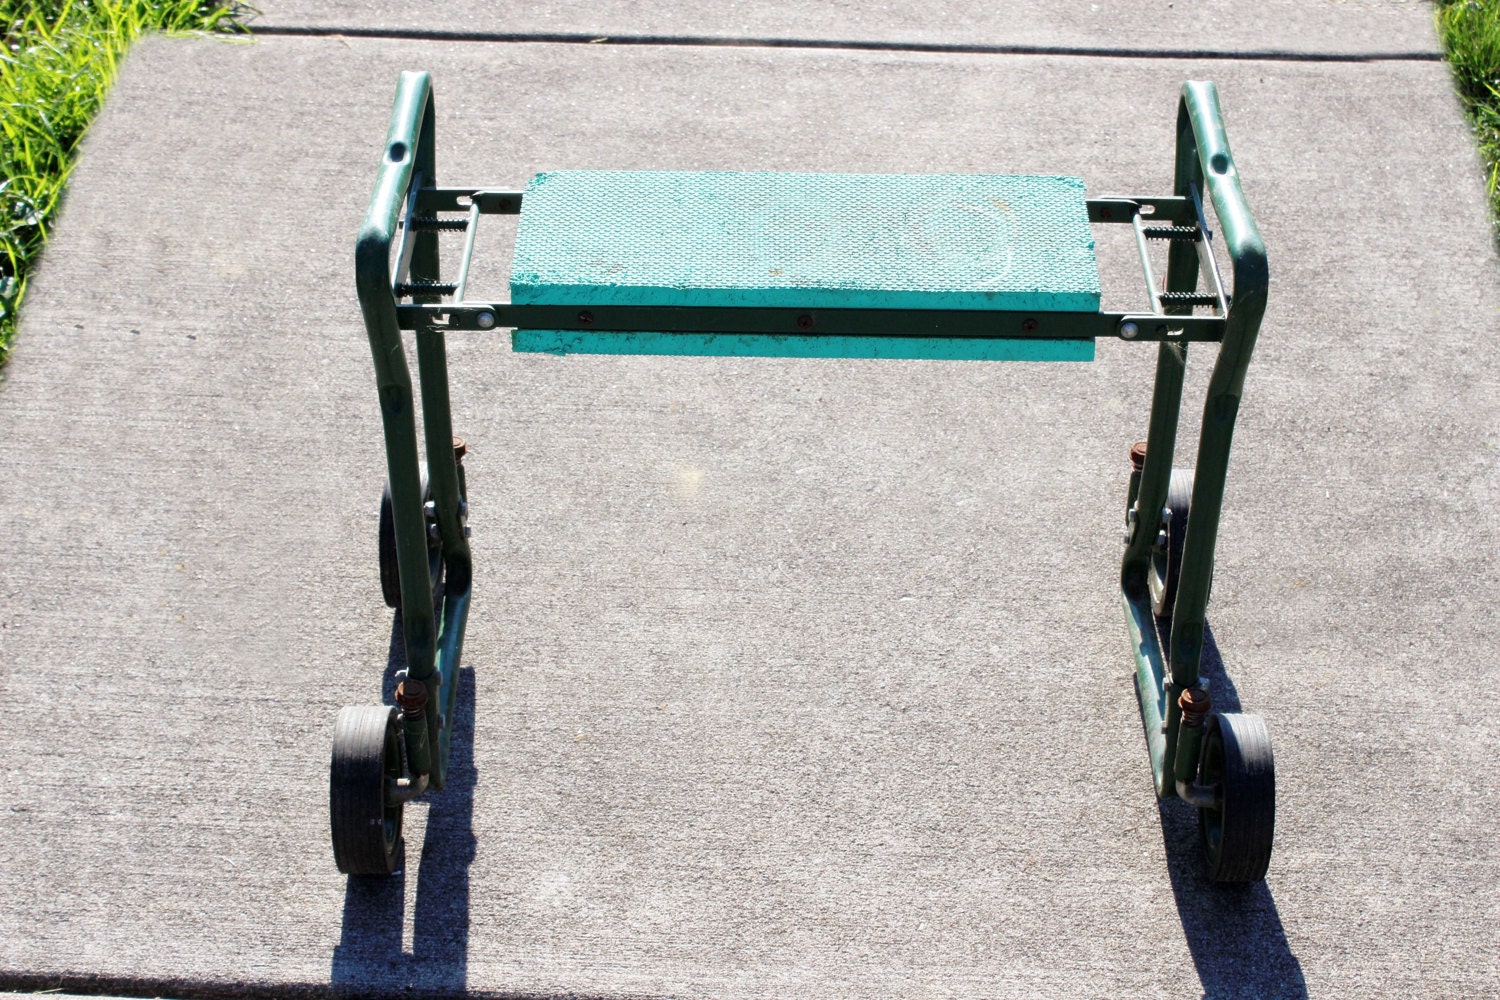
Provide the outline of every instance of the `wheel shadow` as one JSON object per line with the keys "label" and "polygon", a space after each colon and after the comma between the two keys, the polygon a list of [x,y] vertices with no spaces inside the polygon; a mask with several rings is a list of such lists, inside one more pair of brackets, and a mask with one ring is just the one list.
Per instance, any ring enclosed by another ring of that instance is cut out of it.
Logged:
{"label": "wheel shadow", "polygon": [[[1196,810],[1176,798],[1158,801],[1166,858],[1176,905],[1205,1000],[1240,998],[1259,1000],[1300,1000],[1309,996],[1300,964],[1292,952],[1271,891],[1264,881],[1239,886],[1214,883],[1205,877]],[[1208,680],[1215,711],[1241,712],[1239,695],[1228,675],[1211,629],[1206,629],[1200,675]]]}
{"label": "wheel shadow", "polygon": [[[340,940],[332,955],[331,982],[337,991],[361,995],[418,991],[423,995],[456,995],[466,992],[470,919],[469,869],[475,857],[476,839],[472,830],[473,792],[477,777],[473,759],[475,684],[472,668],[460,667],[446,788],[418,800],[426,805],[426,827],[416,874],[410,953],[403,949],[408,874],[404,849],[395,874],[387,878],[351,876],[347,879]],[[382,692],[383,703],[394,704],[395,674],[406,666],[400,612],[395,613]]]}

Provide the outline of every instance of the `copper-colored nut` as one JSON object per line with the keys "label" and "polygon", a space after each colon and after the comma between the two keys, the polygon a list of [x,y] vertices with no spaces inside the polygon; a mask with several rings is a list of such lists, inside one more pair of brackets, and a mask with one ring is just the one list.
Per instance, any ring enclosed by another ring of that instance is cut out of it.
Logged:
{"label": "copper-colored nut", "polygon": [[1190,727],[1201,727],[1211,708],[1211,701],[1208,691],[1200,687],[1184,689],[1178,699],[1178,705],[1182,713],[1182,725]]}
{"label": "copper-colored nut", "polygon": [[453,444],[455,459],[461,461],[467,452],[467,446],[465,441],[461,437],[453,436]]}
{"label": "copper-colored nut", "polygon": [[1132,445],[1129,452],[1129,458],[1133,468],[1138,471],[1142,469],[1145,462],[1147,442],[1143,441],[1139,441]]}
{"label": "copper-colored nut", "polygon": [[408,677],[402,680],[397,686],[395,692],[395,700],[401,708],[404,715],[409,717],[421,714],[427,701],[427,693],[426,686],[420,681]]}

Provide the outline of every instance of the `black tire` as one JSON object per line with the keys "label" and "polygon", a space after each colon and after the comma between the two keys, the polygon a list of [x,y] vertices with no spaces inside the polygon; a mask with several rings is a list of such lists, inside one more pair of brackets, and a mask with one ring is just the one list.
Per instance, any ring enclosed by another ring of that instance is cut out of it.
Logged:
{"label": "black tire", "polygon": [[403,804],[386,804],[386,780],[402,777],[399,717],[395,706],[344,707],[336,719],[330,776],[330,812],[333,849],[338,870],[344,874],[388,876],[395,871],[402,846]]}
{"label": "black tire", "polygon": [[1195,470],[1174,468],[1171,473],[1163,517],[1166,522],[1166,545],[1153,545],[1148,583],[1153,613],[1160,618],[1170,618],[1175,604],[1178,581],[1189,516]]}
{"label": "black tire", "polygon": [[1199,764],[1198,784],[1221,787],[1218,808],[1197,810],[1209,877],[1215,882],[1242,883],[1265,879],[1273,846],[1275,818],[1275,778],[1271,744],[1265,721],[1258,715],[1233,713],[1211,715],[1206,724]]}
{"label": "black tire", "polygon": [[390,490],[388,482],[382,493],[379,518],[378,553],[382,594],[386,605],[392,608],[399,608],[401,604],[400,581],[395,538],[394,517]]}

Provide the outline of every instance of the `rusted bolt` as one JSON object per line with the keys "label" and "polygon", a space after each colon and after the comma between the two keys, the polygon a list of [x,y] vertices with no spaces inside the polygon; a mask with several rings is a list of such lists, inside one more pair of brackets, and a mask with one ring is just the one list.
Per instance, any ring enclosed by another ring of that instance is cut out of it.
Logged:
{"label": "rusted bolt", "polygon": [[506,198],[503,198],[498,200],[498,208],[502,210],[502,211],[510,209],[511,205],[510,199]]}
{"label": "rusted bolt", "polygon": [[1100,211],[1100,218],[1103,220],[1111,220],[1113,216],[1112,208],[1109,206],[1103,206]]}
{"label": "rusted bolt", "polygon": [[455,435],[453,438],[453,448],[455,460],[461,462],[467,452],[467,446],[464,439]]}
{"label": "rusted bolt", "polygon": [[1211,709],[1211,701],[1208,691],[1200,687],[1192,687],[1184,690],[1178,698],[1178,705],[1182,713],[1182,725],[1191,728],[1197,728],[1202,726],[1206,717]]}
{"label": "rusted bolt", "polygon": [[579,323],[583,325],[591,325],[594,321],[594,317],[591,311],[580,311],[577,318]]}
{"label": "rusted bolt", "polygon": [[1139,471],[1143,469],[1146,454],[1147,442],[1143,441],[1138,441],[1131,445],[1129,452],[1129,458],[1133,469]]}
{"label": "rusted bolt", "polygon": [[1035,332],[1038,327],[1038,321],[1034,318],[1028,318],[1023,320],[1021,325],[1022,331],[1028,333]]}
{"label": "rusted bolt", "polygon": [[419,718],[425,709],[427,698],[426,686],[420,681],[408,677],[402,680],[397,686],[395,692],[395,699],[406,718]]}
{"label": "rusted bolt", "polygon": [[806,330],[811,329],[814,324],[813,317],[808,314],[802,314],[797,317],[796,324],[799,329]]}

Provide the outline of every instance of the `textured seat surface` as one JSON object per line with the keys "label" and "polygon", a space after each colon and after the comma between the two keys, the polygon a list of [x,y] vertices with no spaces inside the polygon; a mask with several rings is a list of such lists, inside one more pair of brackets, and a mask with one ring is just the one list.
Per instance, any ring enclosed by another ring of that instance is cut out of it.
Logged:
{"label": "textured seat surface", "polygon": [[1008,175],[898,175],[729,172],[560,171],[536,174],[526,189],[515,248],[510,294],[516,304],[961,309],[1098,311],[1099,282],[1082,181],[1072,177]]}

